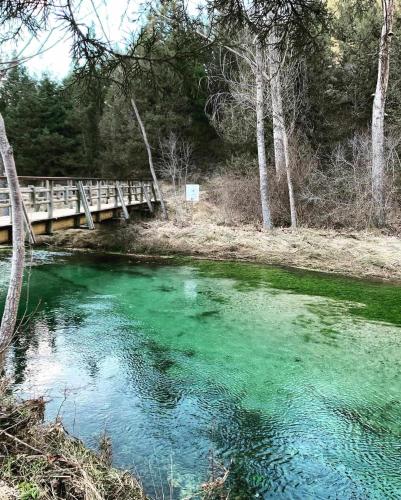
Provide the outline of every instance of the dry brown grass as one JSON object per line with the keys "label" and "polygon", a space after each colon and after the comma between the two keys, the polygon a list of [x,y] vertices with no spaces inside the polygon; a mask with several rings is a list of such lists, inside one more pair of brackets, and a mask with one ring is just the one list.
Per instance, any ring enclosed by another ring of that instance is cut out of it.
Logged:
{"label": "dry brown grass", "polygon": [[208,201],[202,201],[195,205],[189,205],[177,216],[170,204],[170,221],[151,219],[147,221],[137,221],[119,227],[103,226],[95,231],[81,230],[71,230],[57,233],[52,237],[42,237],[42,242],[55,247],[90,249],[98,251],[107,251],[146,255],[186,255],[201,258],[239,260],[270,264],[283,265],[342,274],[359,277],[378,278],[401,281],[401,240],[398,236],[384,235],[377,231],[343,231],[301,228],[296,231],[279,227],[271,232],[263,231],[254,224],[230,225],[225,224],[224,217],[218,209]]}
{"label": "dry brown grass", "polygon": [[214,206],[216,214],[219,214],[221,223],[232,225],[245,224],[258,224],[261,220],[261,206],[258,175],[252,170],[241,175],[229,174],[215,178],[205,186],[204,196],[209,204],[209,212],[210,214]]}
{"label": "dry brown grass", "polygon": [[45,402],[41,399],[19,401],[8,394],[6,384],[2,382],[0,396],[0,478],[0,498],[31,500],[39,499],[48,500],[62,499],[77,500],[138,500],[146,498],[138,481],[130,474],[111,467],[106,458],[87,449],[82,442],[68,435],[59,421],[45,425],[43,419]]}

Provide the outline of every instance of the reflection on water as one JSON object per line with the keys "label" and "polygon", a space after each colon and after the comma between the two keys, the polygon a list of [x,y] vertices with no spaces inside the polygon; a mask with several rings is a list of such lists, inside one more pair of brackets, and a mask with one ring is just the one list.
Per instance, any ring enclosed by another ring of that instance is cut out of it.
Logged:
{"label": "reflection on water", "polygon": [[[401,496],[401,477],[399,471],[401,455],[401,288],[397,287],[258,266],[224,263],[143,264],[127,260],[37,252],[30,276],[27,322],[14,342],[8,358],[8,370],[13,373],[17,389],[25,393],[48,396],[47,419],[61,413],[67,428],[93,446],[104,429],[112,438],[115,463],[139,472],[150,495],[162,497],[173,482],[175,497],[185,497],[208,477],[210,453],[230,467],[233,498],[343,498],[397,498]],[[8,260],[0,262],[3,279],[7,274]],[[6,282],[1,283],[3,297]]]}

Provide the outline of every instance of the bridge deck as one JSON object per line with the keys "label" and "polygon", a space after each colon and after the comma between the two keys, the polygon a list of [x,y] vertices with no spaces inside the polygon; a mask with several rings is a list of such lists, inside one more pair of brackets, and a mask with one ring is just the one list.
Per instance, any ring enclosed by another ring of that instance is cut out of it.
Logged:
{"label": "bridge deck", "polygon": [[[80,227],[83,223],[90,229],[94,229],[94,222],[98,222],[115,217],[120,214],[127,219],[131,210],[136,208],[147,207],[152,213],[156,199],[154,187],[152,181],[91,179],[61,178],[19,177],[24,206],[26,228],[31,242],[35,243],[35,234],[42,234],[72,227]],[[12,223],[9,191],[6,185],[4,176],[0,178],[0,198],[0,243],[10,242]]]}
{"label": "bridge deck", "polygon": [[[63,208],[54,210],[52,220],[56,220],[62,218],[76,216],[80,215],[85,216],[85,211],[80,211],[78,214],[75,209],[67,208]],[[48,211],[41,211],[39,212],[29,212],[29,219],[31,223],[40,222],[45,222],[49,220]],[[121,209],[121,205],[116,206],[115,203],[102,203],[100,207],[91,205],[89,208],[91,213],[94,214],[98,212],[114,210],[117,208]],[[5,216],[0,216],[0,228],[12,226],[10,214]],[[135,201],[130,203],[131,204],[126,203],[127,208],[134,206],[147,206],[146,202]],[[151,201],[154,202],[153,198]]]}

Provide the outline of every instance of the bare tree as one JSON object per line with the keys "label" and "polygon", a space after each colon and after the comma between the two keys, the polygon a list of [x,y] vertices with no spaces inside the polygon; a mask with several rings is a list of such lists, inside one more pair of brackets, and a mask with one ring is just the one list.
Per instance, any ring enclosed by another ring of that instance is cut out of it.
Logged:
{"label": "bare tree", "polygon": [[160,153],[160,161],[158,170],[162,176],[171,180],[176,195],[180,192],[182,188],[186,183],[192,164],[192,160],[193,148],[192,144],[177,136],[175,133],[171,132],[167,138],[160,141],[159,145]]}
{"label": "bare tree", "polygon": [[255,45],[255,56],[256,66],[255,70],[256,90],[255,102],[256,108],[256,130],[258,157],[260,182],[260,189],[262,209],[263,226],[267,229],[272,229],[271,212],[270,207],[269,188],[267,168],[265,144],[264,110],[264,85],[263,68],[264,64],[263,57],[263,52],[259,40],[256,40]]}
{"label": "bare tree", "polygon": [[25,258],[25,248],[24,243],[25,235],[24,230],[23,207],[23,203],[12,148],[9,143],[3,118],[0,112],[0,151],[4,167],[5,174],[7,178],[10,196],[12,220],[12,243],[13,247],[10,277],[9,285],[0,328],[0,364],[3,355],[11,340],[14,332],[17,316],[20,296],[22,287]]}
{"label": "bare tree", "polygon": [[[6,177],[9,193],[12,229],[12,254],[10,275],[7,294],[0,326],[0,372],[3,367],[5,352],[11,341],[15,330],[22,287],[25,262],[25,240],[23,202],[12,147],[9,143],[3,117],[0,112],[0,151],[2,168]],[[19,38],[25,27],[32,36],[19,53],[10,61],[0,61],[0,85],[9,70],[43,52],[48,37],[37,52],[27,57],[23,57],[23,53],[29,46],[33,38],[33,34],[39,31],[42,24],[44,24],[47,13],[46,3],[36,0],[30,2],[6,0],[0,4],[0,23],[2,27],[2,33],[0,39],[0,48],[5,42]]]}
{"label": "bare tree", "polygon": [[148,139],[145,127],[136,104],[134,97],[131,96],[130,100],[132,107],[140,128],[147,151],[148,155],[149,166],[153,181],[155,186],[156,192],[160,202],[163,216],[164,219],[167,220],[168,216],[164,200],[159,184],[156,174],[153,162],[153,158],[151,148]]}
{"label": "bare tree", "polygon": [[268,64],[271,93],[272,119],[275,161],[276,172],[279,178],[285,174],[287,178],[287,184],[290,207],[291,225],[295,229],[297,226],[297,217],[295,199],[291,172],[290,157],[288,142],[288,137],[283,106],[281,68],[282,63],[280,53],[278,46],[278,39],[273,28],[268,38]]}
{"label": "bare tree", "polygon": [[384,134],[384,128],[385,106],[389,76],[390,48],[392,33],[392,29],[395,11],[395,0],[382,0],[383,22],[381,33],[379,49],[378,72],[376,88],[374,97],[372,115],[372,194],[374,205],[375,223],[378,227],[382,227],[385,223],[384,194],[384,184],[385,156],[384,145],[385,141]]}
{"label": "bare tree", "polygon": [[[242,34],[235,50],[226,47],[235,57],[235,68],[233,72],[224,57],[220,62],[221,78],[228,90],[214,94],[208,102],[212,109],[212,119],[217,126],[227,127],[224,118],[227,107],[237,107],[242,109],[241,124],[240,130],[235,129],[235,134],[239,133],[243,135],[245,130],[244,123],[249,123],[249,109],[257,113],[256,91],[258,69],[263,79],[263,118],[270,117],[272,121],[275,165],[278,180],[285,174],[286,178],[290,208],[291,225],[294,229],[297,225],[297,219],[295,199],[291,171],[291,165],[288,141],[289,130],[293,129],[299,105],[299,97],[294,93],[295,81],[299,70],[298,64],[288,63],[284,65],[281,59],[276,35],[270,35],[268,43],[250,41],[250,35]],[[291,127],[287,129],[284,108],[284,101],[286,105],[287,111],[291,111],[293,118]],[[238,120],[237,116],[232,115],[234,120]]]}

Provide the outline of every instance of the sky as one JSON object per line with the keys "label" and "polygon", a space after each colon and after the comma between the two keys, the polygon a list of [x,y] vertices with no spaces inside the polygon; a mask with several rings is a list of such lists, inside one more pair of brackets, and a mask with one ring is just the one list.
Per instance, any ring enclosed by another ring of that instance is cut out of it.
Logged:
{"label": "sky", "polygon": [[[27,58],[34,56],[25,63],[31,73],[39,76],[44,73],[56,79],[61,79],[66,76],[71,68],[71,59],[70,55],[71,45],[71,37],[57,20],[50,20],[48,32],[40,35],[37,39],[32,39],[31,35],[27,34],[18,41],[13,41],[2,47],[2,54],[19,54],[22,50],[22,56]],[[97,34],[103,35],[103,30],[112,44],[120,47],[131,31],[140,25],[141,0],[77,0],[75,15],[78,20],[88,26],[94,26]],[[199,0],[188,0],[188,5],[190,12],[195,13]]]}

